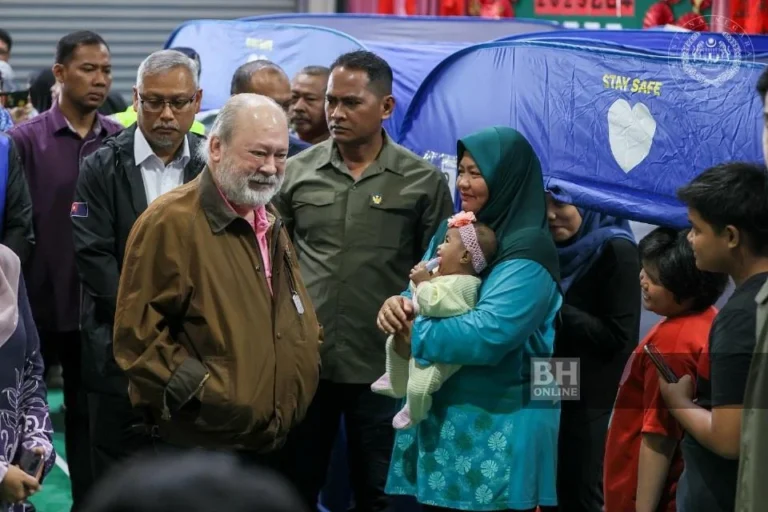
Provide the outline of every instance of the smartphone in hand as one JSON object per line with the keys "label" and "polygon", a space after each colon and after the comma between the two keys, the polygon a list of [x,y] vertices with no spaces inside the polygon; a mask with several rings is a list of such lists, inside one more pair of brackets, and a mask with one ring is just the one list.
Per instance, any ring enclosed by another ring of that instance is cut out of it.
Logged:
{"label": "smartphone in hand", "polygon": [[670,383],[677,383],[679,379],[672,369],[666,362],[662,355],[652,343],[647,343],[644,347],[645,352],[657,368],[665,380]]}
{"label": "smartphone in hand", "polygon": [[19,468],[27,474],[35,478],[37,477],[44,462],[43,456],[38,453],[30,451],[24,451],[20,457]]}

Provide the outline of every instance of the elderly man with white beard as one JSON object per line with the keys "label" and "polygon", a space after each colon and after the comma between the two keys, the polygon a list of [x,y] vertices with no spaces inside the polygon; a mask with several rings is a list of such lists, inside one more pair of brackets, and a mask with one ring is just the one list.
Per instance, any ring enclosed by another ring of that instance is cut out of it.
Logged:
{"label": "elderly man with white beard", "polygon": [[303,419],[318,384],[320,327],[301,277],[291,241],[277,212],[268,204],[282,184],[288,145],[288,125],[285,113],[272,99],[252,94],[242,94],[231,97],[218,115],[205,147],[207,166],[197,179],[156,199],[137,221],[129,237],[118,294],[114,331],[114,356],[128,378],[131,403],[144,412],[157,447],[174,450],[195,447],[233,451],[248,461],[291,474],[281,450],[289,431]]}

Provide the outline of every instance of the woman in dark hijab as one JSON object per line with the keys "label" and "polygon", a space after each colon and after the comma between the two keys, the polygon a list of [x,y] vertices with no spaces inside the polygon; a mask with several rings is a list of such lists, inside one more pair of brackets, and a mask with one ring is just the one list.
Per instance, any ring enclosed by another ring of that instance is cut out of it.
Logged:
{"label": "woman in dark hijab", "polygon": [[612,409],[621,376],[630,354],[638,343],[640,310],[639,258],[634,236],[627,221],[575,207],[567,194],[558,188],[549,187],[547,199],[547,212],[550,230],[556,243],[560,263],[561,285],[565,298],[561,313],[561,323],[555,342],[555,357],[578,358],[580,379],[579,400],[563,400],[558,447],[558,472],[557,491],[560,510],[566,512],[601,512],[603,508],[602,473],[605,439]]}

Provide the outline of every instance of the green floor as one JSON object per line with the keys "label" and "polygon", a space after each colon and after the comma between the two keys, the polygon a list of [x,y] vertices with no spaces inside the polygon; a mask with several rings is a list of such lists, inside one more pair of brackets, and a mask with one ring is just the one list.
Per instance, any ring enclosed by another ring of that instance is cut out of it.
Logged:
{"label": "green floor", "polygon": [[[42,491],[36,495],[31,500],[38,512],[69,512],[71,505],[71,497],[69,477],[59,465],[55,465],[44,481]],[[54,447],[61,460],[66,461],[63,427],[63,415],[60,411],[63,399],[61,390],[52,390],[48,396],[49,406],[54,427]]]}

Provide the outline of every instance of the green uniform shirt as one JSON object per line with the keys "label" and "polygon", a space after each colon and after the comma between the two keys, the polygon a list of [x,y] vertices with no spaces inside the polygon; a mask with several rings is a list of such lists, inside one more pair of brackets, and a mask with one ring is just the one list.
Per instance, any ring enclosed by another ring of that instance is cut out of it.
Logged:
{"label": "green uniform shirt", "polygon": [[303,278],[324,328],[325,340],[321,348],[323,366],[322,377],[340,383],[373,383],[384,371],[386,336],[377,329],[376,316],[384,300],[408,287],[410,269],[420,260],[440,222],[452,214],[453,204],[446,180],[436,168],[418,156],[393,142],[384,133],[385,143],[376,161],[365,170],[357,181],[351,175],[330,138],[289,159],[286,168],[284,185],[274,201],[294,241]]}
{"label": "green uniform shirt", "polygon": [[[110,117],[122,125],[127,128],[137,122],[137,114],[132,105],[130,105],[125,111],[114,114]],[[189,131],[199,135],[205,136],[205,126],[199,121],[195,120]]]}
{"label": "green uniform shirt", "polygon": [[756,297],[757,307],[756,344],[748,377],[743,406],[737,494],[735,512],[762,512],[768,508],[768,488],[765,475],[768,470],[768,283],[765,283]]}

